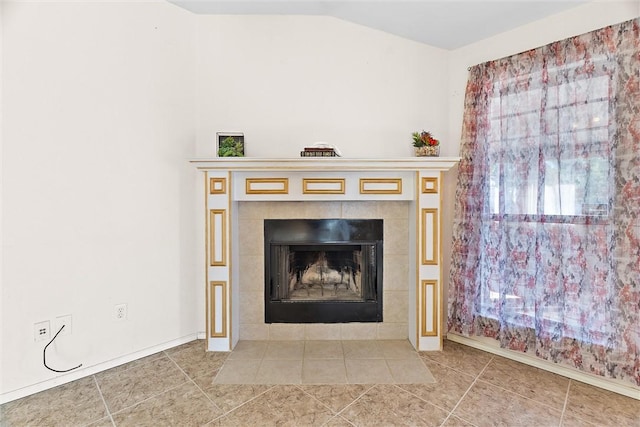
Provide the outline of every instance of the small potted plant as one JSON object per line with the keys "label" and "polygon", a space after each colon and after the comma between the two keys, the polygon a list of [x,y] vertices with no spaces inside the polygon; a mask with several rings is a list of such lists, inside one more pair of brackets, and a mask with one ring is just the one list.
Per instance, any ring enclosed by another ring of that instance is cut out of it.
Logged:
{"label": "small potted plant", "polygon": [[415,156],[439,156],[439,151],[440,141],[432,136],[431,133],[424,130],[420,132],[415,132],[412,134],[413,140],[413,145],[415,148]]}
{"label": "small potted plant", "polygon": [[218,149],[218,157],[244,157],[244,143],[243,138],[231,136],[227,136],[227,137],[220,141]]}

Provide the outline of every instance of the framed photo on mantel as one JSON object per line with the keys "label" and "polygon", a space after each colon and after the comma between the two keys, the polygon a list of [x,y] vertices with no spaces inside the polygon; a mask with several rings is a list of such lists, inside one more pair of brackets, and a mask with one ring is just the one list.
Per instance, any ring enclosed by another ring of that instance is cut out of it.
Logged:
{"label": "framed photo on mantel", "polygon": [[217,136],[216,145],[216,153],[217,157],[244,157],[245,147],[244,134],[239,132],[219,132],[215,135]]}

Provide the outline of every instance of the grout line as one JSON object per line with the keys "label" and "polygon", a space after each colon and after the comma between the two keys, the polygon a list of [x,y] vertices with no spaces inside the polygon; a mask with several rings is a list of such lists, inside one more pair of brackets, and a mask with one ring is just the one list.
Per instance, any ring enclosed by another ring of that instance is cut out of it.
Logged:
{"label": "grout line", "polygon": [[329,419],[332,419],[337,416],[338,416],[338,412],[336,412],[321,400],[309,393],[303,388],[304,384],[294,384],[293,386],[299,389],[300,391],[319,403],[327,409],[333,414],[331,418]]}
{"label": "grout line", "polygon": [[[271,385],[263,384],[244,384],[242,385],[257,386],[265,386],[268,388],[267,389],[250,398],[250,399],[242,403],[237,406],[226,412],[222,415],[221,416],[216,418],[217,419],[223,416],[225,416],[233,412],[255,400],[259,397],[265,394],[275,388],[278,385],[269,384]],[[227,385],[238,385],[236,384],[224,384]]]}
{"label": "grout line", "polygon": [[[371,384],[370,385],[371,386],[367,388],[358,396],[350,403],[337,413],[336,416],[339,415],[341,416],[342,413],[357,402],[359,400],[366,394],[378,385],[376,384]],[[366,386],[370,384],[367,384],[358,384],[361,385]],[[354,385],[359,385],[357,384],[351,384]]]}
{"label": "grout line", "polygon": [[162,391],[149,396],[128,406],[121,409],[115,412],[114,414],[117,414],[129,409],[133,408],[141,404],[157,397],[168,392],[173,390],[186,384],[190,381],[187,380],[183,382],[176,385],[174,385]]}
{"label": "grout line", "polygon": [[[176,366],[196,387],[212,404],[224,414],[224,410],[217,405],[209,396],[206,392],[203,391],[201,387],[197,384],[191,376],[187,374],[177,362],[168,354],[166,355]],[[221,366],[216,373],[217,376],[217,374],[222,368],[222,366]],[[214,419],[218,418],[219,417],[214,417]]]}
{"label": "grout line", "polygon": [[[266,393],[276,386],[272,384],[245,384],[251,386],[266,386],[267,389],[250,398],[250,399],[236,406],[231,409],[226,411],[218,406],[210,397],[178,364],[168,355],[168,356],[176,365],[207,398],[217,408],[222,412],[222,415],[216,417],[211,421],[213,421],[227,415],[232,412],[254,400],[260,396]],[[217,370],[216,377],[220,373],[224,365],[229,359],[227,357],[218,371]],[[220,385],[238,385],[236,384],[217,384]]]}
{"label": "grout line", "polygon": [[191,379],[177,364],[176,362],[167,355],[167,359],[171,361],[188,379],[184,381],[170,387],[157,393],[155,393],[145,398],[119,410],[115,412],[115,414],[119,413],[136,406],[151,399],[155,398],[161,395],[177,388],[183,385],[188,383]]}
{"label": "grout line", "polygon": [[108,406],[101,390],[98,382],[95,376],[96,375],[92,375],[93,379],[98,391],[106,410],[109,418],[110,419],[113,426],[115,427],[115,421],[114,421]]}
{"label": "grout line", "polygon": [[569,379],[569,382],[567,387],[567,391],[565,397],[564,406],[563,404],[562,412],[559,425],[562,426],[564,422],[564,418],[566,410],[568,403],[570,391],[573,380]]}
{"label": "grout line", "polygon": [[322,427],[326,426],[330,423],[334,422],[337,419],[346,423],[350,426],[357,427],[357,426],[347,419],[338,414],[336,414],[328,420],[323,424],[322,423]]}
{"label": "grout line", "polygon": [[[434,407],[442,410],[448,413],[450,412],[449,410],[445,408],[435,404],[416,394],[402,387],[402,385],[424,385],[422,384],[392,384],[394,385],[401,390],[422,401]],[[430,385],[437,385],[437,383],[434,383]]]}
{"label": "grout line", "polygon": [[440,426],[444,426],[467,395],[485,371],[490,363],[494,360],[495,356],[492,356],[491,358],[483,368],[476,376],[473,381],[465,392],[461,397],[456,404],[451,410],[449,414]]}

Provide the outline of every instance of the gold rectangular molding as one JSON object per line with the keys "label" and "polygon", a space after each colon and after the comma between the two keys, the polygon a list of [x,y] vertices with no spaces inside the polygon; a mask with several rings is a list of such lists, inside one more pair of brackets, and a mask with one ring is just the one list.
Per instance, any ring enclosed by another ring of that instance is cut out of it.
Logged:
{"label": "gold rectangular molding", "polygon": [[438,223],[438,208],[422,208],[421,225],[422,234],[420,238],[421,242],[421,249],[422,255],[421,259],[422,265],[438,265],[439,256],[438,245],[438,232],[439,228]]}
{"label": "gold rectangular molding", "polygon": [[212,177],[209,181],[209,194],[226,194],[226,178],[222,177]]}
{"label": "gold rectangular molding", "polygon": [[422,177],[421,184],[421,192],[424,194],[429,194],[438,193],[438,178],[436,177]]}
{"label": "gold rectangular molding", "polygon": [[246,178],[245,183],[246,183],[245,190],[246,194],[289,194],[288,183],[288,178]]}
{"label": "gold rectangular molding", "polygon": [[210,266],[227,266],[227,237],[226,214],[226,210],[222,209],[213,209],[209,211],[209,242]]}
{"label": "gold rectangular molding", "polygon": [[360,178],[359,182],[360,184],[360,194],[402,194],[402,178]]}
{"label": "gold rectangular molding", "polygon": [[222,338],[227,337],[227,282],[215,282],[211,281],[209,291],[210,299],[210,311],[211,315],[210,322],[210,338]]}
{"label": "gold rectangular molding", "polygon": [[[423,337],[436,336],[438,335],[438,326],[437,322],[438,316],[438,284],[437,280],[422,280],[421,285],[421,334]],[[430,311],[430,315],[426,315],[428,310]]]}
{"label": "gold rectangular molding", "polygon": [[303,194],[345,194],[345,178],[303,178]]}

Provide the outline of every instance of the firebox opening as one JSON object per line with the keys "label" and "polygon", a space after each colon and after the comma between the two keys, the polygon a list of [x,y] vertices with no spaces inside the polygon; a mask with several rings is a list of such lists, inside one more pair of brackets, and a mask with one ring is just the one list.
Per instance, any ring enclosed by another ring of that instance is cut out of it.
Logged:
{"label": "firebox opening", "polygon": [[285,289],[284,297],[294,301],[332,300],[355,301],[362,301],[363,297],[361,279],[361,263],[362,252],[360,246],[346,245],[338,245],[310,248],[298,245],[289,245],[289,266],[288,289]]}
{"label": "firebox opening", "polygon": [[331,323],[354,322],[382,322],[382,248],[383,220],[353,220],[339,219],[297,220],[265,220],[265,322],[270,323]]}

